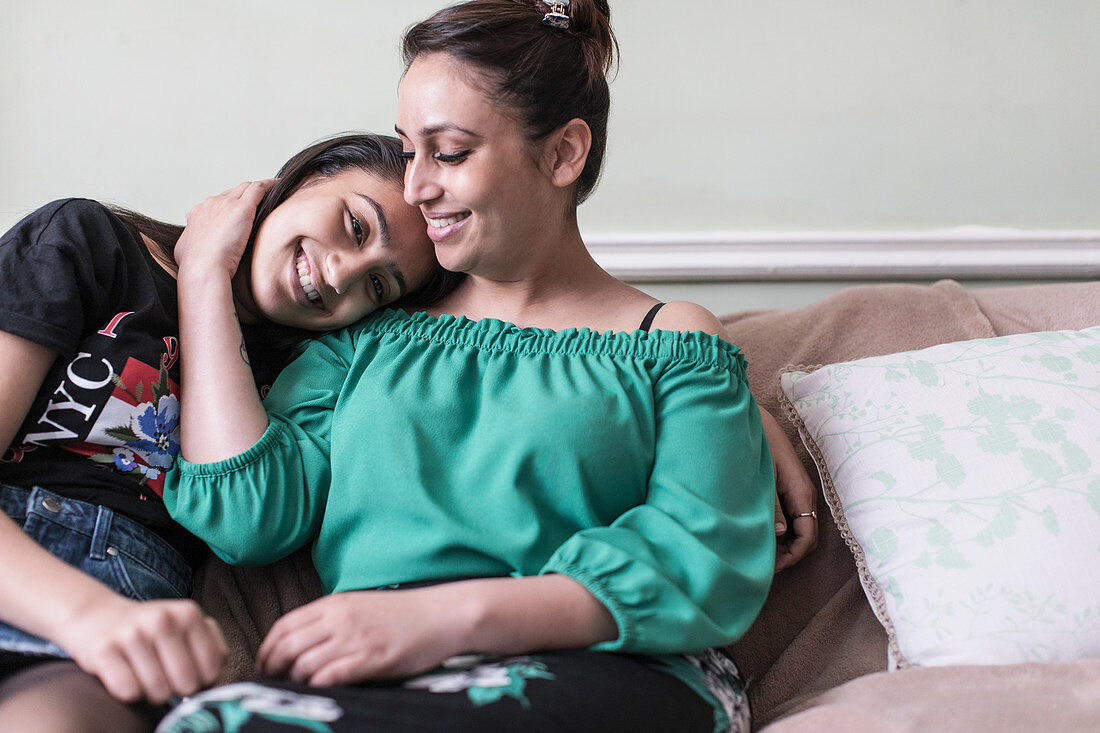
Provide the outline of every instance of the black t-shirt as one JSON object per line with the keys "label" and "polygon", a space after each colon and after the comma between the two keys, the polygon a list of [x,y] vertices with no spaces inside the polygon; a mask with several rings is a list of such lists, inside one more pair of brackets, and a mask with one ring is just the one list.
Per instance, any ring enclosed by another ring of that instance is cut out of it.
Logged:
{"label": "black t-shirt", "polygon": [[26,487],[41,486],[61,495],[107,506],[140,522],[165,538],[192,561],[197,557],[202,545],[169,517],[161,499],[164,476],[179,455],[179,352],[176,281],[155,262],[139,235],[100,203],[83,199],[68,199],[50,203],[26,217],[0,239],[0,329],[50,348],[59,354],[9,449],[0,459],[0,483]]}

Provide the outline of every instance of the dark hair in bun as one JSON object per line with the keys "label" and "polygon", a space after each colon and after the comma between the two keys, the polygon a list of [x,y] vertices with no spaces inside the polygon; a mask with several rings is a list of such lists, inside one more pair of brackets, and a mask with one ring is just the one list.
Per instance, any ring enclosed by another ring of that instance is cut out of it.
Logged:
{"label": "dark hair in bun", "polygon": [[541,139],[575,117],[584,120],[592,131],[592,144],[586,164],[578,180],[575,199],[578,204],[585,200],[597,185],[605,152],[610,102],[607,74],[615,65],[618,48],[610,23],[610,10],[606,0],[571,0],[567,12],[571,19],[567,29],[553,28],[542,22],[550,7],[539,0],[471,0],[444,9],[407,30],[402,46],[406,68],[421,54],[443,52],[479,68],[489,84],[488,93],[516,112],[533,140]]}

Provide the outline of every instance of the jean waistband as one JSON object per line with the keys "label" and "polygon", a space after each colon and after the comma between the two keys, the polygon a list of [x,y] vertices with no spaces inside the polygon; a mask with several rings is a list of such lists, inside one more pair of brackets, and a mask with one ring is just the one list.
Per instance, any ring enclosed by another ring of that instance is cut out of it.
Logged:
{"label": "jean waistband", "polygon": [[169,580],[186,588],[192,573],[190,566],[170,544],[149,528],[107,507],[61,496],[40,487],[29,489],[0,484],[0,510],[22,526],[31,515],[36,516],[90,537],[92,556],[111,554],[111,550],[127,554],[134,559],[156,569]]}

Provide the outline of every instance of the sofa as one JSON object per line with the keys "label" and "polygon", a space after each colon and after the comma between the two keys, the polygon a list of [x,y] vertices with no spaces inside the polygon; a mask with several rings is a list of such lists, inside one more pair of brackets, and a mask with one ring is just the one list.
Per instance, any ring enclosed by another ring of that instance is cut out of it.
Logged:
{"label": "sofa", "polygon": [[[826,730],[865,731],[1100,731],[1100,660],[1094,658],[1005,664],[908,665],[888,672],[891,639],[864,589],[850,546],[852,539],[842,518],[843,535],[823,496],[818,496],[819,537],[816,549],[801,562],[777,575],[767,602],[749,632],[729,649],[748,681],[755,729],[772,733]],[[781,375],[790,367],[828,364],[928,348],[934,345],[1032,332],[1083,329],[1100,324],[1100,281],[970,289],[947,279],[931,285],[886,284],[854,286],[800,309],[739,312],[720,316],[730,341],[740,346],[747,355],[750,385],[759,403],[779,419],[814,480],[822,475],[800,433],[798,417],[780,387]],[[304,551],[273,565],[260,568],[231,568],[212,558],[196,575],[196,597],[222,625],[233,652],[224,681],[251,678],[252,658],[267,628],[283,613],[318,595],[321,587]],[[1100,465],[1100,446],[1093,446],[1093,456]]]}

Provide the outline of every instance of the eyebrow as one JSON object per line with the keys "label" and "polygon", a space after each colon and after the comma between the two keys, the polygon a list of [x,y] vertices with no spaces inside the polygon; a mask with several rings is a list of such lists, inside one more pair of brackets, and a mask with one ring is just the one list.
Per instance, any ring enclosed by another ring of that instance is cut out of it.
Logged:
{"label": "eyebrow", "polygon": [[366,194],[358,193],[357,195],[368,203],[375,212],[378,223],[378,227],[381,240],[381,246],[388,249],[392,243],[388,223],[383,210],[378,202]]}
{"label": "eyebrow", "polygon": [[[453,123],[440,123],[440,124],[420,129],[419,134],[423,137],[428,137],[442,132],[455,131],[460,132],[475,137],[480,138],[481,136],[473,131]],[[396,124],[394,128],[398,135],[409,138]]]}
{"label": "eyebrow", "polygon": [[394,263],[388,263],[384,266],[398,284],[399,293],[398,297],[404,296],[408,291],[407,283],[400,269]]}
{"label": "eyebrow", "polygon": [[[372,208],[376,215],[381,243],[383,249],[392,247],[392,241],[389,226],[383,209],[377,201],[365,194],[357,193],[359,197],[366,201]],[[388,263],[384,266],[398,284],[399,297],[404,295],[408,291],[407,283],[400,269],[394,263]]]}

